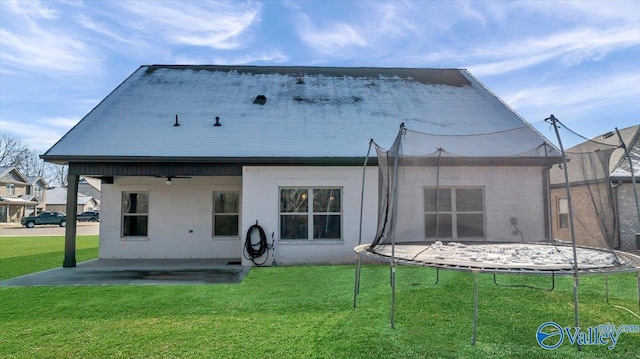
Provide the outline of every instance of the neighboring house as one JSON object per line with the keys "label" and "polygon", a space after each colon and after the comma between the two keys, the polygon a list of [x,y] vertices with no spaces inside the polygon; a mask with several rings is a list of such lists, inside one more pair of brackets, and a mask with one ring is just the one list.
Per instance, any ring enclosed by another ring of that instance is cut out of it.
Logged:
{"label": "neighboring house", "polygon": [[[579,244],[597,246],[603,244],[606,232],[614,247],[628,251],[638,249],[635,237],[640,231],[640,227],[629,162],[624,151],[620,146],[620,139],[616,134],[610,133],[579,144],[566,150],[568,161],[568,169],[574,219],[575,240]],[[571,241],[570,223],[568,219],[567,194],[565,186],[564,171],[560,166],[555,166],[550,170],[551,180],[552,225],[553,238],[566,241]],[[619,131],[621,137],[630,152],[636,179],[640,181],[640,124]],[[603,175],[598,176],[594,170],[587,175],[580,173],[582,169],[580,153],[599,153],[609,155],[602,160],[608,161],[608,171],[603,171]],[[591,187],[585,184],[584,177],[592,183]],[[599,216],[594,210],[594,202],[598,207]],[[610,193],[610,201],[603,195]],[[640,194],[640,185],[636,184],[637,190]]]}
{"label": "neighboring house", "polygon": [[41,177],[37,176],[26,176],[30,184],[28,191],[28,195],[32,196],[32,200],[35,198],[39,203],[36,209],[36,214],[46,210],[46,204],[48,183]]}
{"label": "neighboring house", "polygon": [[[69,165],[68,188],[72,198],[78,191],[80,175],[101,178],[101,216],[99,258],[229,258],[251,264],[243,255],[246,232],[256,223],[263,227],[269,243],[275,240],[277,264],[353,263],[353,249],[358,243],[363,164],[370,139],[390,147],[403,121],[414,130],[436,133],[476,134],[522,128],[514,142],[528,141],[535,146],[549,145],[547,141],[466,70],[450,69],[281,67],[225,66],[175,66],[155,65],[140,67],[41,157],[48,162]],[[508,199],[515,207],[510,215],[521,219],[521,228],[530,240],[549,239],[545,180],[548,163],[543,154],[525,158],[510,158],[506,166],[476,158],[462,170],[473,174],[466,184],[458,181],[455,185],[487,186],[485,211],[494,211]],[[365,185],[363,240],[369,242],[375,236],[377,221],[377,171],[375,158],[370,160]],[[494,239],[485,234],[479,240],[513,240],[513,230],[508,218],[487,224],[487,233],[497,235]],[[75,266],[75,221],[68,220],[64,266]],[[67,217],[75,217],[75,199],[67,204]],[[294,211],[291,205],[296,199],[307,204]]]}
{"label": "neighboring house", "polygon": [[0,167],[0,223],[19,223],[22,217],[36,211],[36,209],[41,203],[38,197],[30,194],[30,189],[32,185],[29,179],[22,174],[16,167]]}
{"label": "neighboring house", "polygon": [[[67,209],[66,203],[67,201],[67,189],[60,187],[49,189],[47,194],[48,198],[46,205],[46,211],[66,213]],[[76,208],[77,213],[81,213],[85,211],[92,211],[98,208],[98,201],[91,196],[88,196],[78,192]]]}
{"label": "neighboring house", "polygon": [[84,194],[84,195],[93,197],[98,203],[98,207],[95,209],[99,209],[99,203],[101,199],[101,178],[85,177],[81,177],[79,181],[78,188],[78,192]]}

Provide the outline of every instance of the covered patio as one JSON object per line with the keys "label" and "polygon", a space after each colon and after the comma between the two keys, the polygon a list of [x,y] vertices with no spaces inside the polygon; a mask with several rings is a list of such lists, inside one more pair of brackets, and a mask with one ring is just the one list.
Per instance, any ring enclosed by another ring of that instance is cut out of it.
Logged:
{"label": "covered patio", "polygon": [[13,278],[0,282],[0,286],[55,286],[70,285],[74,286],[87,285],[179,285],[240,283],[251,267],[242,266],[236,259],[97,259],[79,263],[75,267],[67,268],[58,268]]}

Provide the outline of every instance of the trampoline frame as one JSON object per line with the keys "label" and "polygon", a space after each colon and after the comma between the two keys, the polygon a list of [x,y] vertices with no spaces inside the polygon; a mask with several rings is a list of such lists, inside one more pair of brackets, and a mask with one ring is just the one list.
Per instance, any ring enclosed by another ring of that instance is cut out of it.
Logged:
{"label": "trampoline frame", "polygon": [[[409,265],[436,268],[436,277],[435,286],[439,281],[439,270],[450,270],[474,273],[474,303],[472,336],[471,345],[475,345],[477,338],[478,306],[479,297],[478,290],[478,274],[493,274],[493,282],[498,286],[504,286],[497,283],[496,274],[517,274],[551,276],[552,284],[550,289],[539,288],[526,285],[513,285],[513,286],[552,291],[555,287],[555,276],[575,276],[574,268],[568,269],[559,269],[537,270],[525,268],[500,268],[496,265],[489,268],[480,266],[476,267],[410,260],[395,256],[395,246],[402,246],[395,243],[392,256],[383,255],[370,250],[370,244],[364,244],[354,248],[356,255],[355,280],[354,289],[353,308],[357,307],[357,299],[360,289],[361,269],[363,256],[390,264],[390,281],[392,289],[391,297],[390,326],[395,329],[395,286],[396,265]],[[588,268],[578,269],[578,273],[594,275],[605,274],[605,292],[606,302],[609,303],[609,294],[608,275],[636,272],[637,276],[638,309],[640,310],[640,268],[632,264],[640,265],[640,256],[625,252],[613,251],[618,256],[631,260],[630,264],[620,266]],[[610,253],[608,251],[596,248],[580,246],[575,247]],[[546,246],[563,244],[535,243],[528,243],[528,245],[539,245]],[[477,244],[481,246],[485,244]]]}

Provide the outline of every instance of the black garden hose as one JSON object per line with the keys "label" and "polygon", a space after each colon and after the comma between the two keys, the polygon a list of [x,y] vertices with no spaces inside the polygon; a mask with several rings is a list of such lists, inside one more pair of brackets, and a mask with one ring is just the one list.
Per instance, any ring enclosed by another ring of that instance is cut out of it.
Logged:
{"label": "black garden hose", "polygon": [[[250,227],[247,232],[245,243],[245,251],[244,256],[258,266],[263,265],[268,260],[268,255],[262,263],[257,263],[256,259],[262,256],[267,252],[268,248],[267,240],[266,235],[263,228],[260,225],[256,224]],[[251,240],[251,234],[256,228],[259,232],[260,239],[258,243],[254,244]]]}

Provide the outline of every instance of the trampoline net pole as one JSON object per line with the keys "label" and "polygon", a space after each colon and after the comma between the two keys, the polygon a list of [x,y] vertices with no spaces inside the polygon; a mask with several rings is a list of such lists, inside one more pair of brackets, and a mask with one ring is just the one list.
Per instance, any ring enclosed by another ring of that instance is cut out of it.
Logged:
{"label": "trampoline net pole", "polygon": [[637,185],[633,166],[633,162],[631,156],[625,143],[617,127],[616,126],[615,130],[619,139],[621,147],[622,147],[629,162],[631,178],[637,214],[637,218],[640,224],[640,203],[638,198]]}
{"label": "trampoline net pole", "polygon": [[391,328],[395,329],[394,319],[395,303],[396,276],[395,259],[396,232],[398,197],[398,176],[399,156],[404,128],[404,124],[401,123],[398,138],[397,136],[398,141],[395,154],[393,167],[394,169],[392,187],[392,202],[391,221],[392,225],[391,230],[391,243],[392,247],[390,260],[391,270],[391,284],[392,288],[391,303]]}
{"label": "trampoline net pole", "polygon": [[[579,283],[577,254],[573,216],[571,193],[568,171],[566,155],[558,129],[558,121],[553,114],[547,120],[553,125],[560,149],[562,154],[564,174],[566,186],[566,191],[568,207],[569,227],[570,227],[573,257],[573,286],[574,308],[574,324],[576,328],[580,327],[579,322],[579,306],[578,289]],[[579,351],[580,349],[580,345],[576,344]]]}
{"label": "trampoline net pole", "polygon": [[355,277],[354,290],[353,307],[356,308],[357,298],[358,293],[359,295],[359,290],[361,265],[361,261],[360,254],[356,254],[356,260]]}
{"label": "trampoline net pole", "polygon": [[362,245],[362,236],[363,218],[364,205],[363,203],[364,201],[365,185],[366,169],[368,161],[373,143],[373,139],[371,139],[369,143],[369,147],[364,162],[363,166],[362,185],[361,192],[360,215],[358,245]]}
{"label": "trampoline net pole", "polygon": [[[363,216],[365,184],[366,169],[368,160],[373,143],[373,139],[371,139],[369,143],[369,147],[364,161],[363,168],[362,183],[361,196],[360,211],[359,226],[359,230],[358,245],[362,245],[362,236]],[[359,294],[359,290],[361,270],[361,261],[360,254],[356,254],[356,263],[355,274],[354,293],[353,306],[356,307],[357,295]]]}
{"label": "trampoline net pole", "polygon": [[478,314],[478,275],[477,271],[473,271],[474,281],[474,303],[473,326],[473,330],[471,346],[475,346],[477,338],[477,334]]}
{"label": "trampoline net pole", "polygon": [[391,267],[391,285],[392,289],[391,298],[390,323],[392,329],[395,329],[395,319],[394,321],[395,304],[396,274],[396,269],[394,264],[392,264]]}
{"label": "trampoline net pole", "polygon": [[609,304],[609,278],[607,274],[605,274],[605,295],[606,303]]}

